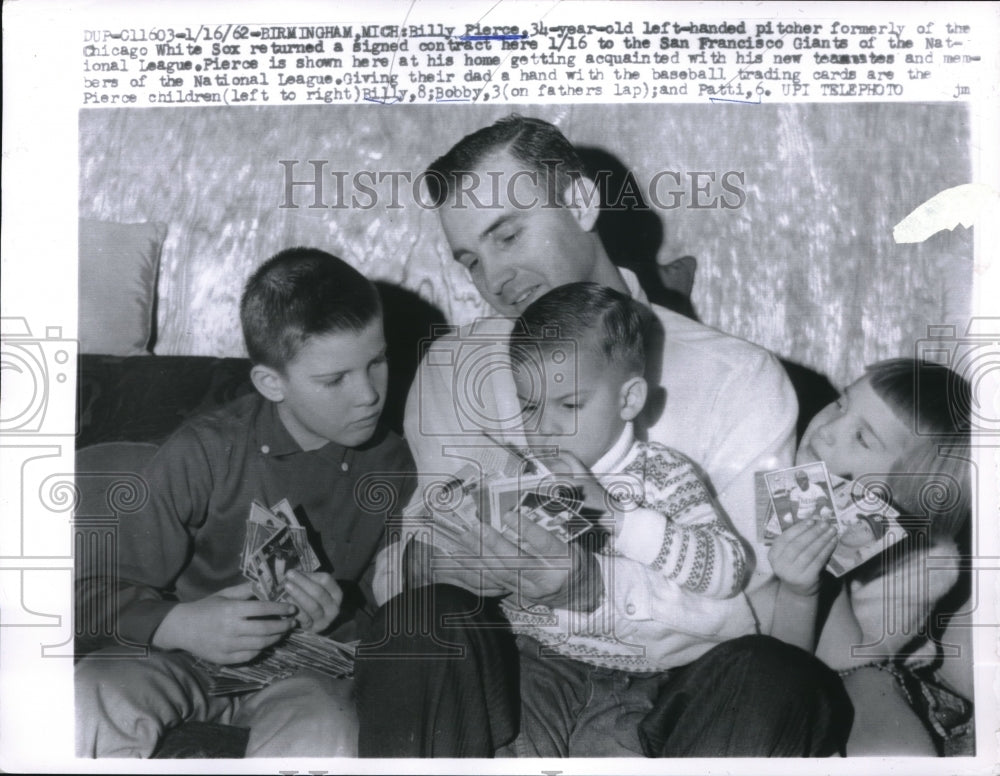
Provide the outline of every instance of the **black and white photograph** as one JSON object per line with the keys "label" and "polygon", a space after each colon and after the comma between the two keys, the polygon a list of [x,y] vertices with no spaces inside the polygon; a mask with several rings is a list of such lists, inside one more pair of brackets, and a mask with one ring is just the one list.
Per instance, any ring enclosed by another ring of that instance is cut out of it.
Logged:
{"label": "black and white photograph", "polygon": [[870,488],[865,488],[862,480],[847,481],[839,479],[833,485],[833,501],[836,512],[838,542],[827,564],[827,570],[839,577],[874,557],[883,555],[888,548],[900,542],[916,529],[912,524],[909,532],[900,522],[900,512]]}
{"label": "black and white photograph", "polygon": [[777,520],[779,531],[785,530],[796,522],[804,520],[822,520],[830,522],[836,521],[835,509],[830,479],[825,464],[821,462],[815,463],[767,473],[765,479],[770,495],[772,508]]}
{"label": "black and white photograph", "polygon": [[[27,89],[32,47],[8,44],[18,28],[44,42],[44,22],[66,4],[42,0],[34,13],[6,6],[2,455],[4,556],[0,561],[0,768],[28,772],[142,772],[991,773],[997,758],[996,599],[1000,309],[997,298],[999,3],[892,4],[436,3],[185,5],[70,13],[50,31],[59,97]],[[516,351],[526,343],[544,359],[572,351],[573,380],[536,381],[526,407]],[[552,477],[574,483],[572,503],[550,504],[530,489]],[[499,479],[480,462],[516,458],[545,472]]]}

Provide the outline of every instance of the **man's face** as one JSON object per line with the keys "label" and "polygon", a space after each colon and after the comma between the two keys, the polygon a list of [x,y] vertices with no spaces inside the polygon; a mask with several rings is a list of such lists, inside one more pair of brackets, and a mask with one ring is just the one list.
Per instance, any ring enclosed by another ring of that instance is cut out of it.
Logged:
{"label": "man's face", "polygon": [[800,465],[814,461],[824,460],[830,473],[849,478],[856,478],[864,475],[890,472],[895,461],[911,452],[915,439],[910,430],[872,388],[867,378],[862,378],[850,386],[839,399],[822,410],[815,416],[806,429],[796,455],[796,464]]}
{"label": "man's face", "polygon": [[283,398],[278,404],[279,416],[291,435],[305,450],[318,449],[330,441],[349,447],[361,445],[373,435],[384,404],[388,374],[382,320],[379,316],[360,332],[346,331],[310,337],[278,377]]}
{"label": "man's face", "polygon": [[809,481],[808,476],[804,472],[800,472],[796,474],[796,481],[798,485],[803,491],[808,490],[809,485]]}
{"label": "man's face", "polygon": [[571,453],[590,469],[616,441],[624,428],[625,421],[621,416],[623,402],[620,389],[627,378],[621,369],[611,368],[588,347],[579,347],[577,351],[576,369],[545,369],[549,354],[542,348],[542,363],[515,364],[513,372],[518,397],[522,407],[529,445],[558,446],[559,450]]}
{"label": "man's face", "polygon": [[859,520],[848,527],[840,536],[839,541],[843,544],[850,547],[861,547],[872,544],[876,541],[876,536],[871,526],[865,520]]}
{"label": "man's face", "polygon": [[484,299],[501,315],[518,316],[533,301],[551,289],[573,282],[597,280],[595,274],[598,258],[597,237],[590,234],[598,213],[596,199],[592,208],[559,206],[547,189],[545,173],[529,174],[528,166],[503,151],[489,155],[475,171],[479,185],[473,186],[466,180],[467,189],[451,195],[440,211],[442,226],[455,258],[467,268],[473,282]]}

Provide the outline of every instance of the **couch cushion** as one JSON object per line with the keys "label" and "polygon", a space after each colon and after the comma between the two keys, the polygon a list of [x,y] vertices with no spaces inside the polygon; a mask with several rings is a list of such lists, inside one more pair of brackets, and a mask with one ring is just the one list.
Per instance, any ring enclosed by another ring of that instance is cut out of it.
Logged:
{"label": "couch cushion", "polygon": [[143,223],[127,224],[81,219],[79,223],[79,339],[81,352],[119,355],[123,356],[142,354],[152,349],[155,336],[155,307],[157,280],[161,249],[167,225],[159,223]]}

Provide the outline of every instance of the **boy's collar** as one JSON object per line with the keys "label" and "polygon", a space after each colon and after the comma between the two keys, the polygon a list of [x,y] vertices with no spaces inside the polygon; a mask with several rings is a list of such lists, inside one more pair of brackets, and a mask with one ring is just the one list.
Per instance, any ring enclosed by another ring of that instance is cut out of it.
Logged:
{"label": "boy's collar", "polygon": [[595,475],[614,474],[619,472],[619,465],[631,449],[635,439],[633,422],[628,421],[617,440],[594,465],[591,470]]}
{"label": "boy's collar", "polygon": [[[281,456],[304,452],[300,444],[294,439],[285,426],[277,411],[277,405],[273,402],[261,397],[264,406],[258,414],[256,421],[256,439],[258,450],[266,455]],[[343,460],[350,449],[331,441],[314,451],[339,462]]]}

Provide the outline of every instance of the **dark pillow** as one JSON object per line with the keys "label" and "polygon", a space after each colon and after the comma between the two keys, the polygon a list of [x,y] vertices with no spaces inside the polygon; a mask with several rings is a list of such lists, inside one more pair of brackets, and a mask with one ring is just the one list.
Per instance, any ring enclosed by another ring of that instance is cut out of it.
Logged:
{"label": "dark pillow", "polygon": [[212,410],[254,390],[249,377],[250,363],[248,359],[195,356],[142,356],[127,358],[98,355],[80,355],[78,378],[78,402],[79,433],[77,449],[109,441],[144,441],[160,443],[191,416]]}

